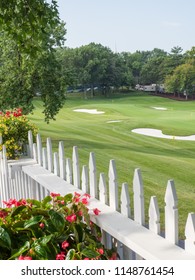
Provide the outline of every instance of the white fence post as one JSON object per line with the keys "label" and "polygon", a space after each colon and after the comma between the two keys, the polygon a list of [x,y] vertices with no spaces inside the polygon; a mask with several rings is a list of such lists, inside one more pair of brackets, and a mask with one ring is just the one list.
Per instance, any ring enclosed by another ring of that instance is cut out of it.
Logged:
{"label": "white fence post", "polygon": [[72,159],[73,165],[73,182],[74,186],[80,189],[80,174],[79,159],[78,150],[77,146],[74,146],[73,149]]}
{"label": "white fence post", "polygon": [[160,233],[160,214],[157,200],[156,196],[152,196],[150,200],[149,211],[149,229],[155,233],[159,235]]}
{"label": "white fence post", "polygon": [[85,164],[82,168],[81,183],[81,188],[84,193],[89,193],[89,181],[88,168]]}
{"label": "white fence post", "polygon": [[49,171],[52,172],[53,172],[54,167],[53,166],[53,160],[52,145],[51,138],[47,138],[46,142],[47,152],[48,168]]}
{"label": "white fence post", "polygon": [[67,158],[66,161],[66,181],[71,184],[73,183],[72,167],[72,162],[70,158]]}
{"label": "white fence post", "polygon": [[186,252],[193,254],[195,254],[195,213],[189,213],[188,216],[185,229],[185,234],[186,238],[185,243],[185,248]]}
{"label": "white fence post", "polygon": [[97,183],[96,166],[95,155],[92,151],[90,154],[89,161],[89,181],[90,195],[93,197],[98,198]]}
{"label": "white fence post", "polygon": [[37,134],[37,154],[38,164],[42,166],[42,143],[40,134]]}
{"label": "white fence post", "polygon": [[127,183],[123,183],[122,185],[121,198],[121,214],[122,214],[129,218],[131,217],[131,215],[130,201],[129,192],[128,185]]}
{"label": "white fence post", "polygon": [[66,169],[65,160],[64,145],[63,141],[60,141],[59,144],[59,159],[60,175],[59,173],[60,178],[64,179],[65,181],[66,177]]}
{"label": "white fence post", "polygon": [[135,169],[133,181],[134,202],[134,220],[140,224],[140,225],[144,225],[145,223],[145,217],[144,200],[144,191],[142,178],[141,174],[141,170],[138,168],[136,169]]}
{"label": "white fence post", "polygon": [[110,160],[109,169],[109,203],[110,207],[117,211],[119,210],[119,205],[118,190],[117,175],[115,162],[112,158],[112,160]]}
{"label": "white fence post", "polygon": [[29,153],[30,158],[33,158],[33,138],[32,131],[28,131],[28,139]]}
{"label": "white fence post", "polygon": [[105,174],[104,173],[100,173],[99,184],[99,199],[102,203],[107,204],[108,204],[108,196],[106,182]]}
{"label": "white fence post", "polygon": [[173,180],[169,180],[167,186],[165,196],[165,238],[171,242],[175,244],[178,244],[178,208],[177,210],[178,201],[176,191]]}

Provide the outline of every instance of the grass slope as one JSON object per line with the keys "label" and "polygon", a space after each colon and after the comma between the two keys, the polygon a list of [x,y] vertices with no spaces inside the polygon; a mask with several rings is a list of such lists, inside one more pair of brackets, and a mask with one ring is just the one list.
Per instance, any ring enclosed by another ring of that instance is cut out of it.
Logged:
{"label": "grass slope", "polygon": [[[56,121],[51,121],[49,125],[44,122],[42,112],[43,108],[39,98],[34,101],[35,108],[34,113],[30,118],[39,128],[40,133],[45,142],[46,137],[52,137],[54,150],[58,146],[58,141],[63,140],[65,147],[65,152],[67,157],[71,157],[73,145],[78,147],[81,166],[88,163],[89,153],[95,151],[98,172],[103,172],[107,174],[110,159],[115,159],[117,170],[119,187],[124,182],[128,183],[132,195],[132,181],[135,168],[140,168],[142,173],[144,185],[146,212],[148,211],[149,200],[151,195],[157,195],[161,216],[161,223],[164,219],[164,195],[168,179],[174,179],[178,197],[180,232],[180,237],[184,238],[184,228],[188,213],[195,211],[195,142],[191,141],[181,141],[155,138],[136,134],[130,131],[135,128],[152,128],[161,129],[165,134],[178,135],[188,135],[195,134],[195,102],[181,102],[154,96],[136,94],[117,95],[109,98],[84,99],[68,96],[64,107],[57,116]],[[106,112],[101,115],[93,115],[75,112],[72,110],[81,108],[86,109],[95,109]],[[168,109],[167,111],[154,110],[152,107],[164,107]],[[120,120],[121,122],[106,123],[114,120]]]}

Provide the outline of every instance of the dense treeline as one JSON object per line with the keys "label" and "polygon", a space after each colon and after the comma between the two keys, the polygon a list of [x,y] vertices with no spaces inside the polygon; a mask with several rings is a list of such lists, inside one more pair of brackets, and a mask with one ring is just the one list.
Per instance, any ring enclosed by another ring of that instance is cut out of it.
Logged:
{"label": "dense treeline", "polygon": [[80,48],[66,48],[58,49],[57,52],[58,58],[63,66],[64,76],[66,76],[70,88],[81,88],[84,90],[90,88],[93,95],[97,87],[101,89],[103,94],[109,93],[113,87],[116,88],[123,86],[134,88],[136,84],[148,85],[149,84],[163,84],[167,92],[171,92],[177,94],[186,94],[186,96],[192,95],[195,91],[195,50],[194,46],[191,50],[184,53],[181,47],[173,47],[169,53],[161,49],[155,48],[151,51],[137,51],[134,53],[127,52],[117,53],[113,53],[109,48],[105,47],[100,44],[90,43],[89,45],[78,47]]}
{"label": "dense treeline", "polygon": [[33,105],[32,101],[34,96],[39,93],[44,103],[44,112],[46,120],[54,118],[64,103],[67,89],[80,89],[85,93],[90,90],[92,97],[98,88],[105,97],[109,92],[122,86],[128,88],[134,88],[136,84],[163,84],[167,92],[171,92],[180,94],[185,92],[186,97],[193,94],[195,90],[195,47],[184,53],[180,46],[173,47],[169,54],[161,49],[155,48],[151,51],[143,51],[115,53],[107,47],[94,43],[76,48],[68,48],[64,46],[66,32],[65,23],[60,20],[59,15],[57,1],[53,0],[49,3],[45,0],[12,0],[8,1],[2,0],[0,3],[0,110],[5,110],[11,108],[21,107],[25,113],[33,111]]}

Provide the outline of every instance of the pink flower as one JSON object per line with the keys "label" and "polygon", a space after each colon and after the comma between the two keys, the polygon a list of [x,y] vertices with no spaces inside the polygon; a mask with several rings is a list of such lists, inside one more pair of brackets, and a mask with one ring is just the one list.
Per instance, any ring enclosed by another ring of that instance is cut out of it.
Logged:
{"label": "pink flower", "polygon": [[103,248],[100,248],[96,250],[101,254],[101,255],[105,253],[104,252]]}
{"label": "pink flower", "polygon": [[63,251],[61,252],[60,253],[56,255],[56,260],[65,260],[65,253]]}
{"label": "pink flower", "polygon": [[90,259],[86,257],[87,258],[82,259],[85,260],[90,260]]}
{"label": "pink flower", "polygon": [[50,195],[50,196],[54,198],[55,197],[60,196],[60,194],[59,193],[55,193],[51,192]]}
{"label": "pink flower", "polygon": [[93,211],[95,215],[99,215],[100,212],[102,212],[98,209],[97,208],[93,209]]}
{"label": "pink flower", "polygon": [[42,230],[45,226],[45,224],[44,223],[40,223],[39,226]]}
{"label": "pink flower", "polygon": [[92,197],[89,195],[91,194],[86,193],[83,195],[88,198]]}
{"label": "pink flower", "polygon": [[66,220],[69,221],[71,223],[75,222],[77,218],[78,217],[74,214],[72,214],[68,216],[67,215]]}
{"label": "pink flower", "polygon": [[88,203],[88,199],[85,197],[81,199],[82,204],[87,205]]}
{"label": "pink flower", "polygon": [[32,260],[32,257],[28,256],[24,256],[20,255],[18,258],[18,260]]}
{"label": "pink flower", "polygon": [[66,241],[65,240],[62,244],[62,248],[65,249],[68,247],[69,247],[69,243]]}

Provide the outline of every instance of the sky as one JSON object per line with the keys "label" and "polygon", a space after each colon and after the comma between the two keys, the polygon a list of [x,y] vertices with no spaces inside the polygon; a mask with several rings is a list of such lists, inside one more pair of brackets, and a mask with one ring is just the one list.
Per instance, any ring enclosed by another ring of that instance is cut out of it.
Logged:
{"label": "sky", "polygon": [[172,48],[178,46],[182,48],[184,52],[191,49],[195,44],[194,27],[195,29],[195,0],[57,0],[60,17],[66,24],[67,33],[65,46],[72,48],[79,47],[93,42],[108,47],[115,52],[128,52],[133,53],[137,51],[148,51],[158,48],[170,52]]}

